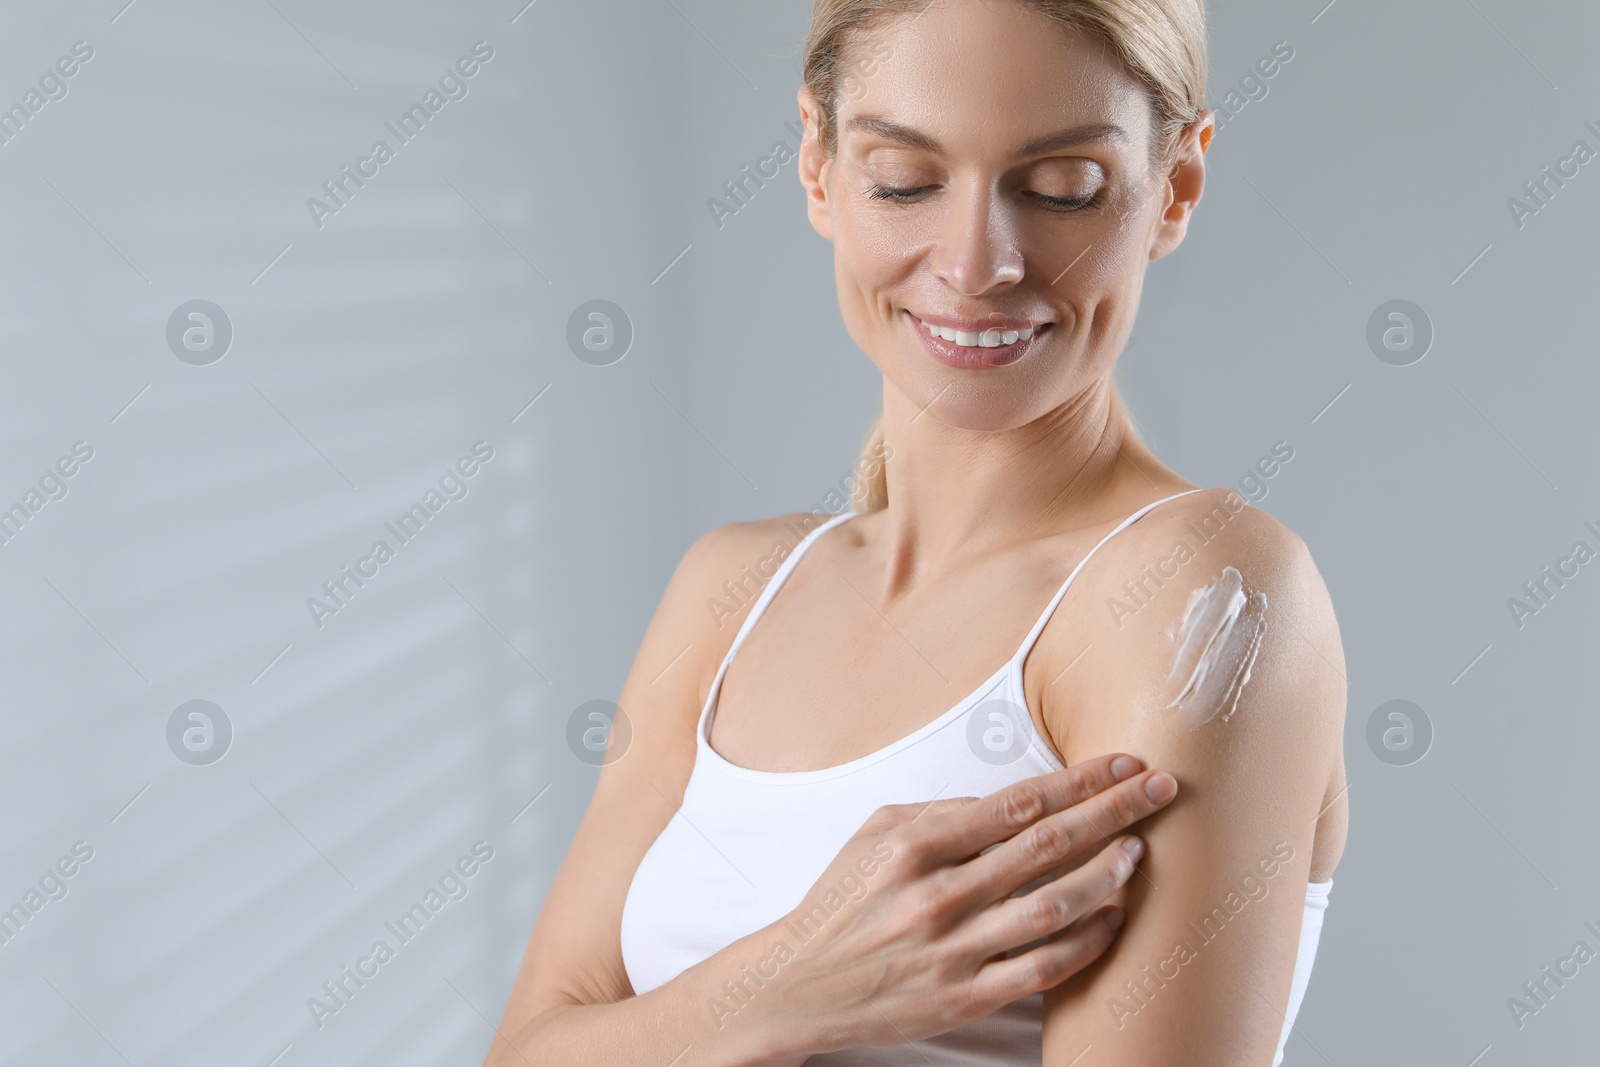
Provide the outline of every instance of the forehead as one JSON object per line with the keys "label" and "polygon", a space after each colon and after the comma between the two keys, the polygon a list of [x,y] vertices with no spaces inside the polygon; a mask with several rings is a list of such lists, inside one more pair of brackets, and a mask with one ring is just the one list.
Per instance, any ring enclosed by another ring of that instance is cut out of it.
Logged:
{"label": "forehead", "polygon": [[[928,134],[950,154],[975,153],[1008,157],[1029,141],[1071,127],[1097,124],[1118,125],[1130,136],[1126,148],[1145,143],[1149,133],[1149,102],[1139,82],[1123,66],[1107,43],[1092,35],[1060,23],[1013,0],[936,0],[918,13],[902,14],[880,22],[843,51],[837,116],[843,142],[855,137],[850,120],[857,116],[879,117]],[[855,123],[854,130],[874,132],[874,124]]]}

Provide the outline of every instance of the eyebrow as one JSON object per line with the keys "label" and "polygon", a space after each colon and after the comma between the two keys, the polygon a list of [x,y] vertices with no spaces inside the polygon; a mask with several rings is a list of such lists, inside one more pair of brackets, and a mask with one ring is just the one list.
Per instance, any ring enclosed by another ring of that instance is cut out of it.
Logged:
{"label": "eyebrow", "polygon": [[[1072,127],[1030,139],[1018,148],[1016,155],[1022,157],[1037,155],[1059,149],[1096,141],[1127,143],[1130,139],[1128,132],[1113,122],[1099,122]],[[938,155],[945,155],[944,147],[930,135],[880,116],[870,115],[854,115],[845,124],[846,131],[860,131],[872,133],[889,140]]]}

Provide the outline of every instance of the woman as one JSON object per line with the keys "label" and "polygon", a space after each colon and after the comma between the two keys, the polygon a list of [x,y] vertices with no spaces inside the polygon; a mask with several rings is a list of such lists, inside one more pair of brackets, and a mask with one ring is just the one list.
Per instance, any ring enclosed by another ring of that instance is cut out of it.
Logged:
{"label": "woman", "polygon": [[[834,245],[839,304],[853,339],[883,372],[883,411],[865,446],[870,472],[855,509],[817,524],[811,515],[728,525],[703,536],[677,566],[621,695],[635,733],[625,758],[610,763],[538,919],[489,1064],[931,1064],[1276,1065],[1306,984],[1345,828],[1343,651],[1324,584],[1296,535],[1229,492],[1196,488],[1160,463],[1135,435],[1111,379],[1133,322],[1146,264],[1176,249],[1201,194],[1214,114],[1204,108],[1205,30],[1201,0],[816,0],[799,103],[806,129],[798,164],[812,226]],[[782,559],[758,595],[726,602],[727,583]],[[1122,829],[1146,817],[1147,859],[1123,849]]]}

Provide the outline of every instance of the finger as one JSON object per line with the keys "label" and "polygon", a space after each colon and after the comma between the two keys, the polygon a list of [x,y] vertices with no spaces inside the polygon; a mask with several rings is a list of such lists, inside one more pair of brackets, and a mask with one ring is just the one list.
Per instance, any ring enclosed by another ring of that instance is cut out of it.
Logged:
{"label": "finger", "polygon": [[1015,782],[955,812],[943,814],[939,819],[939,840],[929,843],[926,854],[931,862],[946,864],[962,863],[989,846],[1009,839],[1035,821],[1078,804],[1118,783],[1121,772],[1123,779],[1139,773],[1144,764],[1125,753],[1114,753],[1079,762],[1064,769]]}
{"label": "finger", "polygon": [[956,897],[975,907],[985,906],[1060,868],[1080,854],[1100,847],[1113,835],[1166,806],[1173,798],[1153,799],[1145,787],[1153,780],[1172,778],[1163,771],[1143,772],[1082,802],[1031,823],[1013,837],[961,865],[951,883]]}
{"label": "finger", "polygon": [[970,987],[977,1009],[990,1013],[1016,1000],[1055,986],[1080,971],[1102,955],[1114,939],[1125,913],[1117,906],[1099,910],[1068,929],[1061,937],[1017,955],[992,961],[979,969]]}
{"label": "finger", "polygon": [[1143,850],[1142,842],[1134,835],[1122,835],[1081,867],[1025,894],[1006,898],[975,917],[970,932],[978,956],[988,958],[1052,935],[1082,920],[1132,877]]}

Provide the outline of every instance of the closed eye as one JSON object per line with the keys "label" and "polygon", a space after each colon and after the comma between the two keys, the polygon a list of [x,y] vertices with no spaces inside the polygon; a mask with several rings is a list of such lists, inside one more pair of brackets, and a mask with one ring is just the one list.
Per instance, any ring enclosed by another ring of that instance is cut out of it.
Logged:
{"label": "closed eye", "polygon": [[889,187],[873,184],[869,196],[873,199],[890,199],[902,202],[913,200],[918,195],[934,186],[928,186],[909,188],[901,188]]}
{"label": "closed eye", "polygon": [[[1101,198],[1101,189],[1087,196],[1069,198],[1053,197],[1035,193],[1028,194],[1050,209],[1058,211],[1075,211],[1088,209],[1097,205]],[[868,194],[871,199],[905,203],[915,202],[922,194],[937,187],[932,185],[908,188],[900,188],[873,184]]]}

